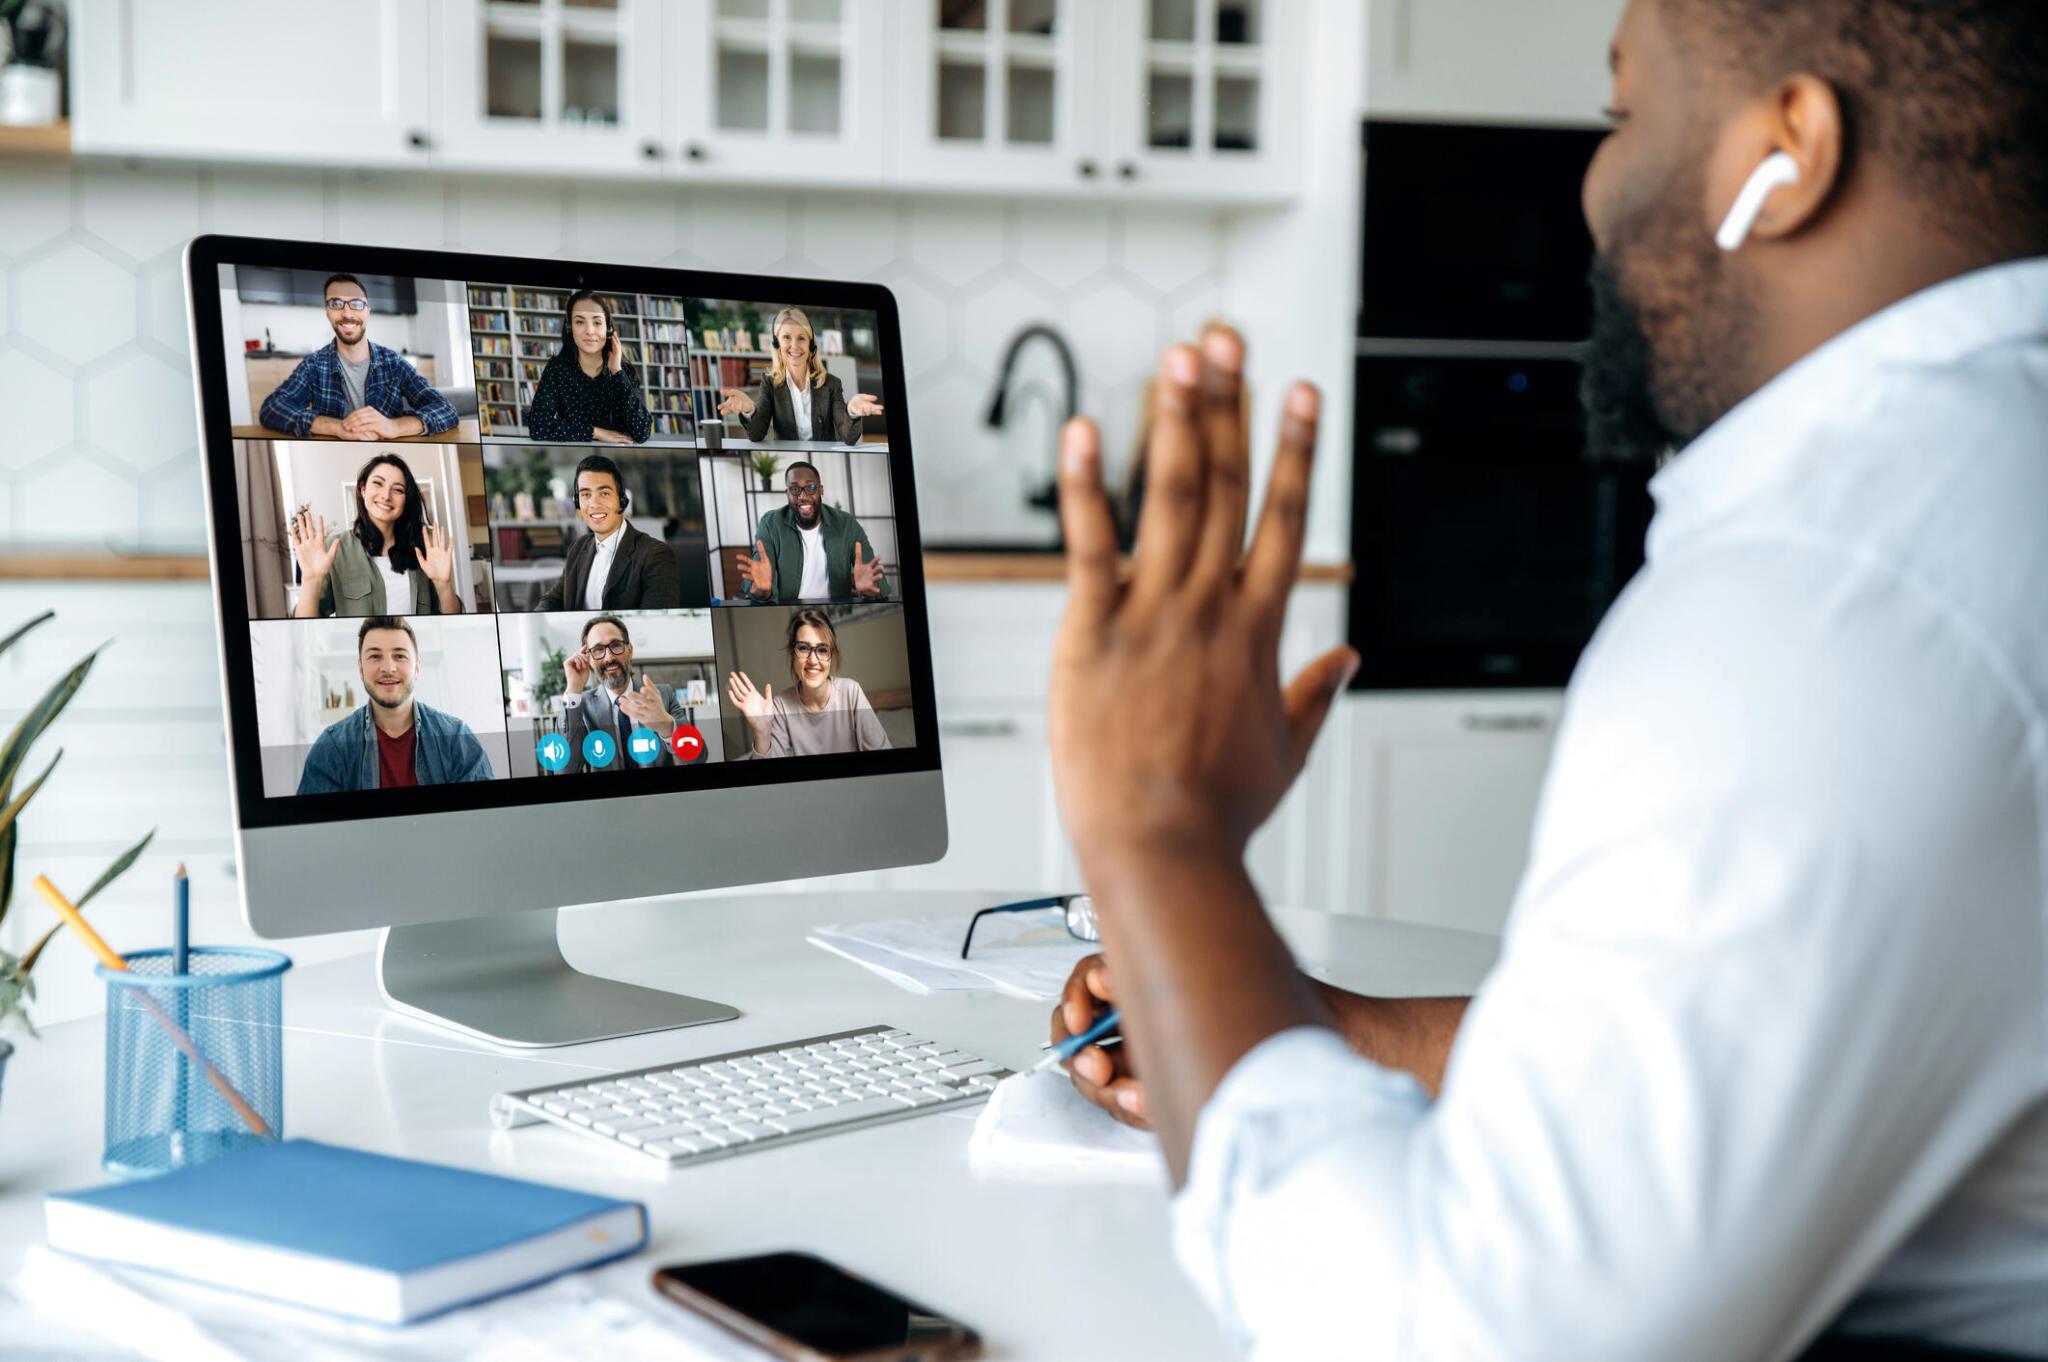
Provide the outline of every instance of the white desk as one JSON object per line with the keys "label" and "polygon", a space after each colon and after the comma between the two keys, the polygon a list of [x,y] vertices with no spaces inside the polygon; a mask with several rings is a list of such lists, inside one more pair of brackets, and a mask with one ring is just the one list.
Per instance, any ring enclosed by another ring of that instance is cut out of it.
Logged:
{"label": "white desk", "polygon": [[[1170,1257],[1164,1188],[979,1180],[969,1170],[964,1146],[973,1115],[942,1114],[669,1172],[548,1126],[493,1132],[486,1115],[490,1095],[566,1077],[700,1056],[880,1022],[904,1026],[1020,1069],[1038,1057],[1050,1009],[992,993],[912,995],[803,941],[808,927],[827,921],[958,914],[1005,900],[986,894],[815,894],[658,900],[563,914],[563,949],[581,967],[733,1003],[743,1014],[734,1022],[559,1050],[508,1053],[388,1012],[379,1004],[368,954],[292,971],[285,980],[285,1133],[559,1183],[648,1203],[654,1232],[645,1265],[784,1248],[810,1249],[960,1317],[984,1332],[993,1355],[1011,1359],[1133,1358],[1224,1359],[1233,1356]],[[100,1183],[104,1032],[98,1018],[49,1027],[40,1040],[18,1041],[0,1104],[0,1278],[13,1276],[28,1245],[42,1240],[42,1193]],[[1287,910],[1275,915],[1300,957],[1333,983],[1389,996],[1470,993],[1493,963],[1497,941],[1477,934]]]}

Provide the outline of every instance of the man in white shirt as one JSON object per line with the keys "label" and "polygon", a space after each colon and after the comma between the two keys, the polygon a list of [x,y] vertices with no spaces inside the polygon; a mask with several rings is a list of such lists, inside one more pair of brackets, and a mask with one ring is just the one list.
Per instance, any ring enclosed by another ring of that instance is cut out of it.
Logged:
{"label": "man in white shirt", "polygon": [[620,467],[605,455],[591,454],[580,461],[573,475],[577,509],[590,534],[571,546],[559,578],[542,593],[534,608],[543,612],[580,608],[591,612],[641,609],[674,609],[682,605],[679,563],[670,544],[637,530],[627,519],[629,499]]}
{"label": "man in white shirt", "polygon": [[1070,425],[1061,458],[1072,599],[1056,651],[1050,727],[1063,812],[1100,917],[1106,958],[1075,981],[1054,1025],[1063,1034],[1113,994],[1130,1043],[1075,1061],[1085,1092],[1159,1130],[1176,1186],[1175,1248],[1220,1320],[1262,1358],[1784,1359],[1822,1334],[2048,1355],[2048,532],[2048,9],[2034,0],[1631,0],[1615,40],[1615,126],[1586,179],[1599,318],[1586,383],[1594,439],[1602,449],[1683,450],[1657,477],[1647,565],[1602,625],[1576,673],[1499,965],[1475,1000],[1374,1001],[1317,988],[1296,970],[1244,874],[1242,848],[1293,780],[1356,655],[1336,649],[1282,690],[1276,644],[1299,555],[1318,396],[1292,390],[1266,504],[1246,558],[1240,341],[1220,330],[1162,364],[1134,574],[1121,585],[1094,427]]}

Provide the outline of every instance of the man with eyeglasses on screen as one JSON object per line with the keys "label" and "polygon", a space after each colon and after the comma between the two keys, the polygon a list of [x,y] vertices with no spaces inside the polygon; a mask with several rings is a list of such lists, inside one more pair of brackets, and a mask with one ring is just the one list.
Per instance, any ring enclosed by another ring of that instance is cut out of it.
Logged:
{"label": "man with eyeglasses on screen", "polygon": [[324,313],[336,339],[304,358],[261,406],[260,421],[266,428],[296,437],[314,436],[369,441],[438,434],[456,427],[459,417],[455,407],[397,352],[367,340],[370,303],[362,283],[350,274],[335,274],[323,286]]}
{"label": "man with eyeglasses on screen", "polygon": [[[585,621],[581,633],[582,650],[565,656],[564,728],[569,748],[569,772],[624,769],[629,766],[672,765],[671,742],[678,725],[686,721],[684,706],[673,688],[659,685],[642,673],[636,686],[632,669],[634,651],[626,621],[611,615],[597,615]],[[608,747],[612,755],[601,763],[591,762],[585,749],[586,736],[593,731],[609,734],[615,742]],[[658,740],[651,753],[636,752],[631,741],[634,731],[650,729]],[[585,689],[593,678],[602,683],[591,689]]]}
{"label": "man with eyeglasses on screen", "polygon": [[765,512],[757,525],[753,555],[740,558],[741,591],[751,600],[786,604],[835,600],[881,599],[888,593],[884,569],[857,518],[824,502],[822,477],[814,465],[798,461],[786,471],[787,506]]}

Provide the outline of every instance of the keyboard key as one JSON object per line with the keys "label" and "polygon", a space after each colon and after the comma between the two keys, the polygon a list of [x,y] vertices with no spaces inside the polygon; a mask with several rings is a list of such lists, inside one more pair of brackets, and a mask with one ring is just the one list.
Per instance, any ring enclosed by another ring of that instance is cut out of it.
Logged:
{"label": "keyboard key", "polygon": [[863,1117],[901,1111],[906,1104],[887,1098],[873,1098],[865,1101],[819,1111],[793,1112],[769,1118],[767,1124],[776,1129],[793,1134],[859,1119]]}
{"label": "keyboard key", "polygon": [[653,1118],[636,1117],[632,1118],[601,1118],[592,1122],[592,1128],[601,1134],[616,1136],[626,1132],[655,1128],[661,1123]]}
{"label": "keyboard key", "polygon": [[956,1080],[964,1079],[995,1072],[1001,1067],[985,1061],[978,1060],[969,1063],[950,1065],[941,1071],[945,1077]]}

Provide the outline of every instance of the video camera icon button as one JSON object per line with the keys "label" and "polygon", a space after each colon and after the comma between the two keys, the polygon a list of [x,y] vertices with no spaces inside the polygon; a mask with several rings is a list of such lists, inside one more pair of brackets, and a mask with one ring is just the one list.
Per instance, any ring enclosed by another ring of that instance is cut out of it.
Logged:
{"label": "video camera icon button", "polygon": [[543,737],[537,745],[537,757],[540,765],[548,772],[558,774],[565,770],[570,758],[570,748],[567,739],[559,733],[552,733]]}
{"label": "video camera icon button", "polygon": [[634,762],[643,767],[651,766],[659,759],[663,746],[662,740],[654,730],[645,726],[636,728],[629,733],[626,741],[628,754]]}
{"label": "video camera icon button", "polygon": [[689,764],[701,761],[705,758],[705,747],[701,731],[692,724],[679,723],[671,738],[671,748],[678,763]]}
{"label": "video camera icon button", "polygon": [[597,769],[608,767],[617,755],[617,743],[613,736],[601,730],[592,729],[585,737],[582,748],[584,758],[590,767]]}

